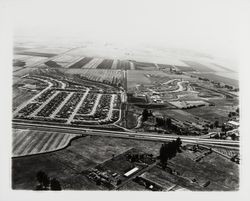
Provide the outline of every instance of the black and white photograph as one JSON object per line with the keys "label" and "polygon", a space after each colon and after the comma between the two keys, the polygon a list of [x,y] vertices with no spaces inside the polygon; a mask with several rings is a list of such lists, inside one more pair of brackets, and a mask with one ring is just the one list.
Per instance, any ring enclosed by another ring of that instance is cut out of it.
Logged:
{"label": "black and white photograph", "polygon": [[[247,10],[250,2],[243,0],[168,0],[162,1],[116,0],[74,0],[70,1],[48,0],[10,0],[1,2],[1,11],[6,18],[5,25],[9,31],[2,38],[10,41],[2,52],[10,50],[9,64],[0,68],[7,68],[10,73],[2,75],[10,78],[10,87],[2,86],[9,91],[9,106],[3,106],[10,112],[8,121],[9,131],[2,134],[8,135],[10,148],[1,152],[7,159],[9,176],[5,173],[8,181],[6,185],[12,193],[22,192],[26,195],[32,193],[35,201],[37,196],[53,191],[60,195],[66,192],[93,193],[108,192],[111,200],[113,192],[121,193],[122,197],[131,193],[130,198],[134,200],[133,193],[160,195],[166,200],[170,194],[180,194],[184,192],[203,192],[209,193],[230,192],[234,196],[241,191],[242,162],[245,165],[242,147],[242,141],[248,145],[242,125],[242,115],[248,111],[242,109],[242,85],[247,86],[240,74],[243,57],[241,51],[244,34],[241,30],[247,20]],[[3,139],[1,143],[7,146],[8,142]],[[84,201],[92,197],[82,197]]]}

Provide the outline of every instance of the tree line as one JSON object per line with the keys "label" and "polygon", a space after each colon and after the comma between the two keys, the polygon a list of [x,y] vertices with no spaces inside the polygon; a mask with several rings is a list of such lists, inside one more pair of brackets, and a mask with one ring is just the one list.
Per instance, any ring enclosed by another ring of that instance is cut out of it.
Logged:
{"label": "tree line", "polygon": [[182,142],[180,138],[179,137],[175,140],[171,141],[172,142],[162,144],[159,155],[160,163],[163,169],[166,169],[168,160],[169,160],[175,157],[176,155],[176,154],[181,152],[181,148]]}
{"label": "tree line", "polygon": [[36,190],[62,190],[60,183],[56,178],[52,178],[48,177],[48,176],[45,172],[41,171],[38,171],[36,175],[36,178],[39,183],[36,187]]}

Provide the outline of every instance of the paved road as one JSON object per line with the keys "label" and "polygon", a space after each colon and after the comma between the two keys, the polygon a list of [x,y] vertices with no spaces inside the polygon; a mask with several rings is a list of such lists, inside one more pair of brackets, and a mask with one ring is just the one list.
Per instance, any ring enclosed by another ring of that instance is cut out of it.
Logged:
{"label": "paved road", "polygon": [[92,129],[79,128],[66,126],[61,125],[61,126],[41,124],[34,124],[23,121],[18,121],[20,122],[15,121],[14,123],[13,121],[13,128],[28,129],[36,130],[55,131],[63,133],[80,134],[88,135],[92,135],[108,137],[125,138],[129,139],[142,140],[148,140],[153,141],[166,142],[174,140],[178,137],[180,137],[183,143],[197,144],[214,146],[221,147],[225,147],[237,150],[239,149],[239,142],[237,141],[228,140],[206,139],[201,138],[197,137],[182,136],[170,135],[160,135],[148,133],[141,133],[123,132]]}

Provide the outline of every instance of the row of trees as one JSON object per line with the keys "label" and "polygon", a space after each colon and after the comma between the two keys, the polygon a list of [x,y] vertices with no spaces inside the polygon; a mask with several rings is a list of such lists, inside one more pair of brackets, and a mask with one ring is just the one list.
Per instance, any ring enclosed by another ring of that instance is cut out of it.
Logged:
{"label": "row of trees", "polygon": [[164,129],[169,128],[171,128],[172,124],[172,120],[169,118],[156,118],[156,126],[163,127]]}
{"label": "row of trees", "polygon": [[144,109],[142,113],[142,121],[144,122],[148,120],[148,117],[152,116],[152,111],[148,111],[147,109]]}
{"label": "row of trees", "polygon": [[180,138],[179,137],[175,140],[171,141],[172,142],[162,144],[161,148],[160,149],[159,157],[162,168],[164,169],[168,166],[167,165],[168,160],[169,160],[176,156],[177,152],[181,153],[181,149],[180,149],[182,142]]}
{"label": "row of trees", "polygon": [[156,124],[155,126],[157,127],[161,127],[166,130],[167,129],[168,129],[179,135],[187,135],[194,134],[191,131],[186,128],[182,128],[178,126],[175,124],[173,124],[171,118],[156,118]]}
{"label": "row of trees", "polygon": [[42,171],[38,171],[36,175],[37,180],[39,183],[39,185],[37,185],[36,190],[62,190],[60,183],[57,179],[53,178],[49,178],[46,173]]}

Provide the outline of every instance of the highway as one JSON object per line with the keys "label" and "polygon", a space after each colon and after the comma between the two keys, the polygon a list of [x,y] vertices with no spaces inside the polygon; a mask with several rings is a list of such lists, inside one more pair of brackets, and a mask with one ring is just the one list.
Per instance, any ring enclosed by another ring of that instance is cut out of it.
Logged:
{"label": "highway", "polygon": [[26,129],[42,131],[57,132],[63,133],[88,135],[99,136],[109,137],[122,138],[140,140],[145,140],[163,142],[167,142],[173,140],[174,140],[178,137],[180,137],[183,143],[197,144],[211,146],[215,147],[215,146],[219,147],[228,148],[236,150],[239,150],[239,141],[226,140],[212,139],[201,138],[198,136],[185,136],[169,135],[165,135],[146,133],[127,132],[113,131],[93,129],[79,128],[60,125],[61,126],[54,125],[38,124],[34,124],[26,122],[13,122],[13,128],[18,129]]}

